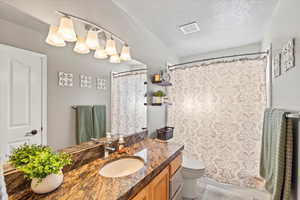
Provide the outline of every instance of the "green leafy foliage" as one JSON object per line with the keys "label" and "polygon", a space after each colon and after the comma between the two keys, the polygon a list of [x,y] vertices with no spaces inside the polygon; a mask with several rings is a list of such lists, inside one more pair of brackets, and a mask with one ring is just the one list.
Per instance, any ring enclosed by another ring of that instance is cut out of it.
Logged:
{"label": "green leafy foliage", "polygon": [[167,95],[163,92],[164,91],[159,90],[155,92],[154,91],[152,95],[156,97],[163,97]]}
{"label": "green leafy foliage", "polygon": [[57,153],[53,151],[50,147],[46,146],[38,145],[26,145],[26,144],[18,148],[13,151],[9,159],[9,161],[15,168],[24,173],[25,178],[30,179],[37,178],[41,180],[42,179],[51,174],[59,174],[64,166],[71,163],[71,158],[69,154],[61,152]]}

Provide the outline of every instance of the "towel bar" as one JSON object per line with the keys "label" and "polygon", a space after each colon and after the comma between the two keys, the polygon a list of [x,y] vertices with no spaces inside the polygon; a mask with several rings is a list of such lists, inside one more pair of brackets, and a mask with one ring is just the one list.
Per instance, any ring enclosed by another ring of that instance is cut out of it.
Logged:
{"label": "towel bar", "polygon": [[300,117],[300,113],[289,113],[291,114],[287,114],[286,117],[289,118],[295,118],[299,119]]}

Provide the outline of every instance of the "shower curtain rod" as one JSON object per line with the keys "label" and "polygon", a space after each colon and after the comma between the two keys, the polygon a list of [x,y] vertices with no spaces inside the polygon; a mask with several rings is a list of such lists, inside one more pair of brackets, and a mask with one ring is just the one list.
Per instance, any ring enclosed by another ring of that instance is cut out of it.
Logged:
{"label": "shower curtain rod", "polygon": [[114,76],[126,73],[135,72],[140,71],[142,71],[146,70],[144,71],[148,70],[145,68],[141,68],[143,69],[138,69],[125,71],[121,72],[112,72],[113,76]]}
{"label": "shower curtain rod", "polygon": [[180,63],[168,66],[170,68],[174,69],[179,66],[189,64],[200,62],[204,62],[207,61],[220,59],[227,58],[236,57],[245,56],[256,55],[269,54],[269,51],[264,51],[266,52],[258,52],[250,53],[240,54],[225,56],[216,57],[204,59],[196,60],[188,62]]}

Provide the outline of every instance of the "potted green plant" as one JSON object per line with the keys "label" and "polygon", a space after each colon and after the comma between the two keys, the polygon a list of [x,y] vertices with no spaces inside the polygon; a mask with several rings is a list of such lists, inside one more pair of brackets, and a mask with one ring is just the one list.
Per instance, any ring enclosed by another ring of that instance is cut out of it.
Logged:
{"label": "potted green plant", "polygon": [[163,91],[159,90],[155,92],[153,92],[152,97],[152,103],[157,104],[161,104],[163,101],[163,97],[167,96],[166,95]]}
{"label": "potted green plant", "polygon": [[66,165],[71,164],[71,158],[69,154],[61,152],[54,152],[51,148],[47,146],[37,145],[27,145],[25,144],[14,150],[10,156],[9,159],[10,164],[20,171],[24,173],[25,178],[31,180],[31,188],[33,192],[41,194],[50,192],[54,190],[61,185],[63,181],[63,177],[62,168]]}

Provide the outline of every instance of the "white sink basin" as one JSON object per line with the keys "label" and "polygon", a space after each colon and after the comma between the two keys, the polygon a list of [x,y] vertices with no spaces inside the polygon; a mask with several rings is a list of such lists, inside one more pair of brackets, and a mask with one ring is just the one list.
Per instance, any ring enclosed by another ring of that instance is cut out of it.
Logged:
{"label": "white sink basin", "polygon": [[112,177],[110,178],[121,177],[126,176],[132,174],[136,172],[140,169],[144,167],[144,162],[141,158],[133,156],[129,156],[131,157],[123,157],[116,160],[111,161],[106,164],[101,168],[99,174],[105,177]]}

